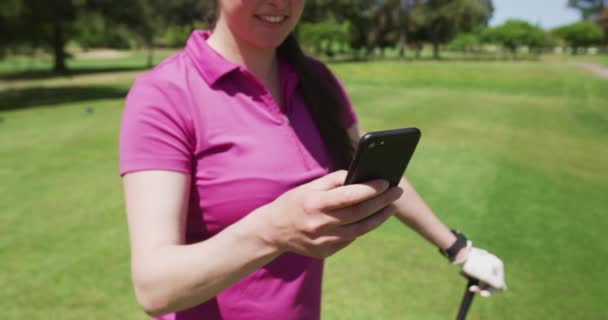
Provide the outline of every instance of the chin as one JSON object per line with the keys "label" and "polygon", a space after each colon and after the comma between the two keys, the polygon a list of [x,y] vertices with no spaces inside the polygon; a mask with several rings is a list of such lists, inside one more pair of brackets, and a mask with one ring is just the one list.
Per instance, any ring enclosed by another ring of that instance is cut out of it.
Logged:
{"label": "chin", "polygon": [[276,49],[284,42],[287,37],[286,35],[285,37],[272,39],[257,39],[254,41],[252,41],[252,45],[253,44],[257,47],[264,49]]}

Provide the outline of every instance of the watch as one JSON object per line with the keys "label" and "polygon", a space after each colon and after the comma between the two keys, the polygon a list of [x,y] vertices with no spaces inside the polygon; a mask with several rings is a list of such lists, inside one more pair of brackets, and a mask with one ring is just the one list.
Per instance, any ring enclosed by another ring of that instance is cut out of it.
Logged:
{"label": "watch", "polygon": [[455,230],[451,230],[451,231],[456,237],[457,238],[455,242],[448,248],[444,250],[440,248],[439,247],[439,252],[450,260],[450,261],[454,261],[454,260],[461,249],[465,248],[467,245],[468,239],[461,233]]}

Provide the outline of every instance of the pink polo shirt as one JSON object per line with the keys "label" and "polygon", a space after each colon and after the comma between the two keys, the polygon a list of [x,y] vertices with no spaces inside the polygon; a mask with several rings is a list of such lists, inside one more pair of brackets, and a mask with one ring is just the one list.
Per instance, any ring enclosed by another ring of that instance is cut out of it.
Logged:
{"label": "pink polo shirt", "polygon": [[[143,170],[168,170],[186,173],[192,176],[191,193],[187,221],[186,235],[187,243],[200,242],[213,236],[259,207],[271,202],[286,191],[322,176],[332,171],[329,155],[298,91],[298,74],[281,58],[280,75],[283,101],[278,105],[267,89],[244,67],[229,62],[207,45],[208,31],[194,31],[190,37],[185,48],[145,74],[138,76],[128,95],[122,119],[120,135],[120,175]],[[318,319],[320,315],[321,287],[323,261],[288,252],[221,292],[216,297],[193,308],[158,318],[186,320],[191,319]],[[348,119],[344,119],[347,128],[357,121],[349,101]]]}

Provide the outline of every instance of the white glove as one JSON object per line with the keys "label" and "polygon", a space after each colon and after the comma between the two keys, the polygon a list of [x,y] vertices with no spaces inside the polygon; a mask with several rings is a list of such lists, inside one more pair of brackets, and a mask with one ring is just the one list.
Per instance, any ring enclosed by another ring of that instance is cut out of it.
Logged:
{"label": "white glove", "polygon": [[469,288],[475,292],[480,292],[482,296],[489,296],[493,290],[508,290],[504,278],[504,267],[503,263],[499,258],[485,250],[472,247],[470,240],[467,246],[468,253],[463,260],[454,262],[456,264],[460,264],[462,267],[462,272],[466,276],[480,280],[480,285],[476,288]]}

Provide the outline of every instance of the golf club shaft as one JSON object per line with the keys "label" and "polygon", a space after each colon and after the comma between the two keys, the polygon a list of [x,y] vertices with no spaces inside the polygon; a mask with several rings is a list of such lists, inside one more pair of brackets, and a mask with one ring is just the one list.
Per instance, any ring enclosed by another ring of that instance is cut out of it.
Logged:
{"label": "golf club shaft", "polygon": [[469,278],[461,304],[460,308],[458,313],[457,320],[465,320],[469,309],[473,300],[474,296],[475,293],[471,292],[470,292],[469,288],[473,285],[478,285],[480,280]]}

